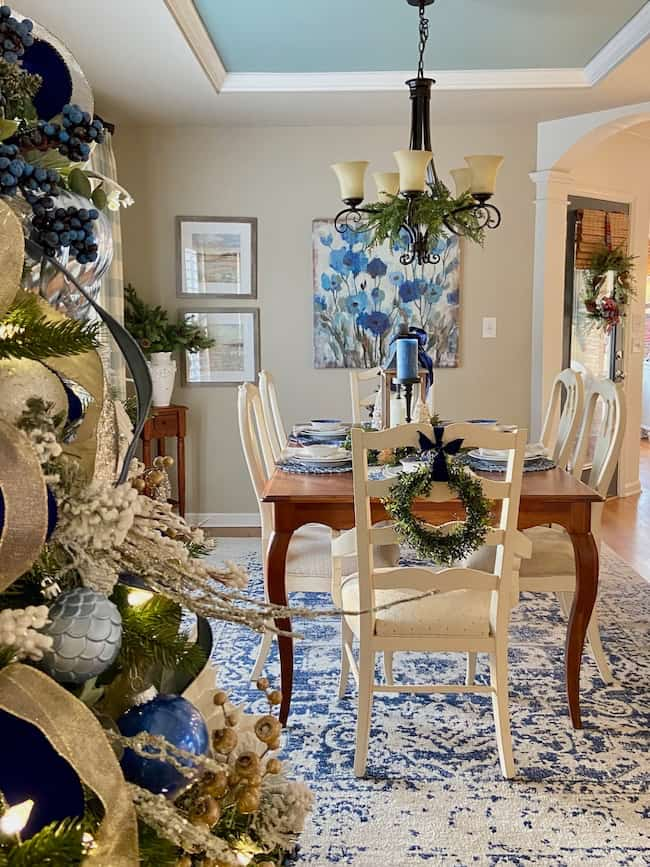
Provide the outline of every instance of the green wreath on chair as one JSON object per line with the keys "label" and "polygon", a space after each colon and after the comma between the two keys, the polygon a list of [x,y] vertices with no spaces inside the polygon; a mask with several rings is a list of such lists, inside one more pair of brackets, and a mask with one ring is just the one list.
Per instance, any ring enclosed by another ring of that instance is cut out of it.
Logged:
{"label": "green wreath on chair", "polygon": [[[490,501],[484,497],[481,482],[460,463],[446,456],[458,452],[462,441],[458,440],[442,446],[442,428],[435,428],[436,445],[421,434],[421,444],[425,453],[434,453],[427,464],[414,472],[400,474],[388,497],[382,501],[386,510],[395,523],[395,530],[402,541],[412,546],[421,557],[432,560],[438,564],[449,566],[471,554],[483,545],[491,525],[491,510]],[[453,530],[445,531],[424,521],[413,514],[412,507],[415,499],[428,496],[434,482],[444,482],[456,493],[466,512],[466,519]]]}

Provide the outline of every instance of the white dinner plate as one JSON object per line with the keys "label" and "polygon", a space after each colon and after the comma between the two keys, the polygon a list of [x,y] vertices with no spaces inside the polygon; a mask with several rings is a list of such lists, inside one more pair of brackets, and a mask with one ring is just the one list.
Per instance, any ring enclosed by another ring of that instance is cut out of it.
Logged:
{"label": "white dinner plate", "polygon": [[[507,464],[507,457],[496,456],[487,456],[478,449],[474,449],[469,452],[470,457],[483,463],[503,464],[503,465]],[[524,459],[525,464],[539,459],[546,456],[540,452],[541,453],[527,455]]]}
{"label": "white dinner plate", "polygon": [[326,458],[322,457],[318,458],[307,455],[303,456],[295,454],[291,458],[301,463],[316,464],[340,465],[341,464],[350,463],[352,459],[351,455],[347,456],[337,456]]}
{"label": "white dinner plate", "polygon": [[335,430],[329,430],[325,431],[315,430],[312,428],[305,428],[299,431],[299,436],[304,436],[321,439],[340,438],[347,436],[348,432],[348,428],[342,428]]}

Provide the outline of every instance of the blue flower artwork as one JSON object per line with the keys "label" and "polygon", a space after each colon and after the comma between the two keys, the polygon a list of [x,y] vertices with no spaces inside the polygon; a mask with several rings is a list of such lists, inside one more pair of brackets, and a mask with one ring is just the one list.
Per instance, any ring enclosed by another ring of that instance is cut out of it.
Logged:
{"label": "blue flower artwork", "polygon": [[402,248],[387,243],[370,249],[368,235],[348,230],[342,237],[334,228],[332,220],[315,220],[313,224],[313,255],[314,277],[313,300],[314,332],[314,367],[319,368],[365,368],[388,364],[392,355],[391,341],[401,323],[423,328],[429,336],[428,351],[436,367],[458,367],[460,307],[460,249],[458,237],[441,238],[435,250],[440,256],[439,264],[402,266],[399,259]]}

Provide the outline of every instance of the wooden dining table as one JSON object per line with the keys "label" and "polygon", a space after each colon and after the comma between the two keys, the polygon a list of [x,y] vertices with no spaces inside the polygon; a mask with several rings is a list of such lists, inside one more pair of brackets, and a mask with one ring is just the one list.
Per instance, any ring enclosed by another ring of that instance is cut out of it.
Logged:
{"label": "wooden dining table", "polygon": [[[546,471],[524,473],[518,525],[521,530],[541,525],[556,524],[566,529],[573,544],[576,566],[576,589],[568,622],[565,646],[565,681],[570,718],[574,729],[582,728],[579,689],[579,678],[586,631],[596,601],[599,575],[598,550],[592,532],[592,503],[602,501],[598,494],[566,471],[557,468]],[[280,605],[288,605],[285,577],[286,557],[293,532],[305,524],[322,524],[339,532],[354,527],[354,511],[352,473],[326,474],[295,474],[276,469],[264,488],[263,501],[273,505],[273,528],[266,556],[267,579],[270,602]],[[287,721],[291,704],[293,676],[293,642],[290,618],[276,620],[276,627],[283,633],[278,636],[281,674],[282,701],[279,717],[283,724]],[[460,504],[421,501],[416,501],[416,512],[424,518],[440,523],[459,517]],[[380,501],[372,501],[371,508],[373,522],[388,519]],[[487,474],[494,479],[498,474]]]}

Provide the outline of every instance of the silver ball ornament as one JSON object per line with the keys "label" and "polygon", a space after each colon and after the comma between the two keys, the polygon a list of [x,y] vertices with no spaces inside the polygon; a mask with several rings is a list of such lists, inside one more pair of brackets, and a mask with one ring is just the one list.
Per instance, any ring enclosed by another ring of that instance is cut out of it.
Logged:
{"label": "silver ball ornament", "polygon": [[41,631],[53,639],[52,648],[44,654],[41,667],[59,683],[82,684],[87,680],[102,673],[115,661],[120,649],[122,634],[122,620],[117,607],[104,595],[88,588],[80,587],[62,593],[51,607],[48,616],[50,623]]}

